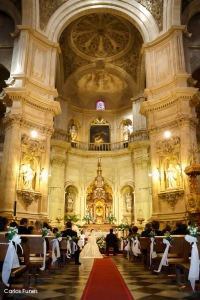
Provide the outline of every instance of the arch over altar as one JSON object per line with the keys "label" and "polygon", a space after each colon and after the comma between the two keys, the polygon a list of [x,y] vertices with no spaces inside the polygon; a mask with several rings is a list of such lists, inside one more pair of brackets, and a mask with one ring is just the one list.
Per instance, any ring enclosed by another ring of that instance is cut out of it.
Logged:
{"label": "arch over altar", "polygon": [[112,194],[113,194],[112,188],[110,186],[105,180],[102,176],[101,161],[101,157],[98,157],[97,171],[97,175],[93,181],[90,185],[87,190],[86,203],[87,211],[89,212],[93,219],[95,224],[101,224],[108,223],[108,218],[111,212],[112,212],[113,198]]}

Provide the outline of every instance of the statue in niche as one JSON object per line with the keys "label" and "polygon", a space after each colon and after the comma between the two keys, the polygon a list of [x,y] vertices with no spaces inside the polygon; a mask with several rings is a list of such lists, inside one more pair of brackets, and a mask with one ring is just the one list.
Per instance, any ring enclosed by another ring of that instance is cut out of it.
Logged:
{"label": "statue in niche", "polygon": [[168,187],[169,189],[173,188],[173,189],[177,188],[177,172],[175,168],[173,167],[172,163],[170,163],[168,169],[166,171],[166,176],[168,180]]}
{"label": "statue in niche", "polygon": [[73,123],[70,129],[71,141],[72,142],[76,142],[78,133],[78,131],[75,125]]}
{"label": "statue in niche", "polygon": [[23,181],[23,185],[24,189],[28,189],[33,190],[33,180],[35,176],[35,172],[31,166],[30,162],[29,164],[25,165],[22,165],[21,171],[22,173]]}
{"label": "statue in niche", "polygon": [[130,134],[130,132],[128,128],[128,126],[124,126],[123,133],[123,140],[124,142],[128,142]]}
{"label": "statue in niche", "polygon": [[125,196],[126,210],[127,212],[131,212],[132,208],[132,196],[129,191]]}
{"label": "statue in niche", "polygon": [[67,210],[68,212],[72,212],[73,210],[74,200],[74,196],[69,192],[67,195],[66,199],[67,201]]}

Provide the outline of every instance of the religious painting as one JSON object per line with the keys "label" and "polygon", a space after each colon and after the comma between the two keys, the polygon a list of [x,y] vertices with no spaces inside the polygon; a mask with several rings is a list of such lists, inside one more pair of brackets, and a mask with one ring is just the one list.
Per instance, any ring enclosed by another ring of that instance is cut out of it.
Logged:
{"label": "religious painting", "polygon": [[90,127],[90,143],[98,144],[105,143],[110,143],[110,130],[108,125],[94,125]]}

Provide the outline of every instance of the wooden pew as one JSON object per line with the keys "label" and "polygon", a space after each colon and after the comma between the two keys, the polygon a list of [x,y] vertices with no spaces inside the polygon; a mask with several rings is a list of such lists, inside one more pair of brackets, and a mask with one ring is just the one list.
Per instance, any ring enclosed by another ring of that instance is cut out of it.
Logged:
{"label": "wooden pew", "polygon": [[[24,289],[28,288],[28,276],[29,278],[28,270],[26,265],[21,265],[20,267],[12,269],[11,272],[9,282],[11,287],[11,285],[14,279],[20,277],[24,275],[23,286]],[[3,236],[4,235],[0,235],[0,261],[2,269],[3,267],[3,263],[5,259],[8,248],[8,238]],[[4,297],[4,290],[6,287],[6,286],[2,280],[2,271],[1,269],[0,276],[0,299],[3,299]]]}
{"label": "wooden pew", "polygon": [[[188,277],[190,266],[190,261],[189,257],[191,253],[192,249],[192,245],[186,241],[185,241],[187,249],[188,249],[184,257],[184,261],[179,264],[176,265],[177,282],[177,286],[180,291],[192,291],[192,288],[190,283],[188,279]],[[197,247],[198,249],[199,255],[199,259],[200,257],[200,237],[198,237]],[[196,283],[195,288],[196,291],[200,291],[200,284],[198,283]],[[200,281],[200,276],[199,279]]]}
{"label": "wooden pew", "polygon": [[[28,267],[31,273],[31,277],[30,281],[31,285],[36,283],[35,282],[36,276],[36,272],[43,264],[43,240],[41,235],[20,235],[22,239],[22,246],[24,253],[24,259],[19,255],[21,261],[25,263]],[[53,279],[53,276],[48,274],[37,274],[37,278],[41,278],[45,279],[49,278]],[[48,242],[47,244],[47,254],[46,258],[45,263],[50,263],[50,258],[48,254]]]}

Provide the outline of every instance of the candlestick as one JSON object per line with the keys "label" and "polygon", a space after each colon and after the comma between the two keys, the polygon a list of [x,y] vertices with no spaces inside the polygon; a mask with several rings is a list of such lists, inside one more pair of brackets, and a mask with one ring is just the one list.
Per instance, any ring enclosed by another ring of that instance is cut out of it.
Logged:
{"label": "candlestick", "polygon": [[13,215],[16,216],[17,202],[15,199],[14,204],[14,210]]}

